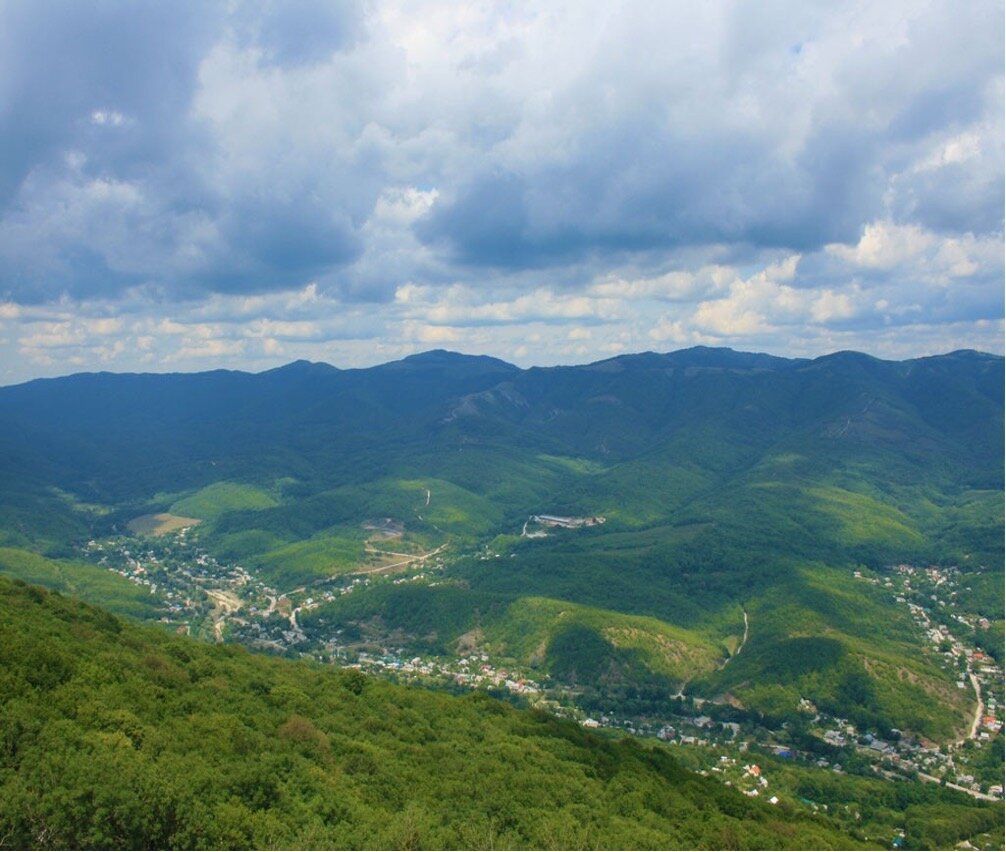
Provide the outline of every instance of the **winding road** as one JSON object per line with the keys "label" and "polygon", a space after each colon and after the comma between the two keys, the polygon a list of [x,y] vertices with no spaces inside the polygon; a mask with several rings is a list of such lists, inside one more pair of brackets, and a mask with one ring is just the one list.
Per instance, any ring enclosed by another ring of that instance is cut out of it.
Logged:
{"label": "winding road", "polygon": [[[744,624],[744,631],[742,640],[736,651],[727,658],[719,667],[721,670],[735,657],[742,651],[748,639],[749,631],[749,616],[746,609],[742,609]],[[670,696],[672,699],[683,699],[685,696],[685,689],[692,678],[687,678],[681,685],[676,693]]]}
{"label": "winding road", "polygon": [[243,602],[232,592],[221,590],[207,590],[206,594],[213,601],[215,608],[220,611],[220,616],[214,619],[213,627],[215,639],[218,643],[223,641],[223,628],[228,616],[240,610]]}
{"label": "winding road", "polygon": [[743,609],[744,631],[741,643],[733,656],[739,655],[743,649],[748,639],[749,633],[749,616],[745,608]]}
{"label": "winding road", "polygon": [[735,652],[729,655],[727,659],[721,664],[720,669],[725,668],[728,663],[738,655],[739,655],[745,646],[749,635],[749,616],[746,609],[742,609],[744,624],[744,630],[741,642]]}

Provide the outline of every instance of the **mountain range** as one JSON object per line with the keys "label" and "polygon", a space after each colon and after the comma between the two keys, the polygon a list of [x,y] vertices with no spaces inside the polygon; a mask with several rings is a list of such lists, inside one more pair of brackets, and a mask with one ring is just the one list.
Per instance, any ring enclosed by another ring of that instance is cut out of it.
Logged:
{"label": "mountain range", "polygon": [[[676,352],[625,355],[582,366],[521,369],[498,359],[432,351],[374,368],[346,370],[302,361],[259,374],[218,370],[196,374],[82,374],[0,388],[0,570],[142,616],[146,610],[123,590],[111,590],[86,557],[88,543],[127,534],[138,517],[188,518],[206,558],[236,565],[280,593],[350,577],[369,579],[354,592],[302,606],[296,626],[308,637],[446,658],[480,654],[567,686],[587,713],[613,708],[653,715],[687,696],[769,724],[798,723],[804,703],[866,729],[950,743],[966,735],[975,703],[951,669],[921,641],[918,626],[889,590],[893,565],[940,565],[960,576],[958,601],[985,619],[968,638],[1001,662],[1003,628],[1003,357],[968,351],[904,361],[886,361],[850,351],[803,360],[701,347]],[[434,578],[415,572],[435,556],[444,561]],[[395,583],[400,564],[414,581]]]}

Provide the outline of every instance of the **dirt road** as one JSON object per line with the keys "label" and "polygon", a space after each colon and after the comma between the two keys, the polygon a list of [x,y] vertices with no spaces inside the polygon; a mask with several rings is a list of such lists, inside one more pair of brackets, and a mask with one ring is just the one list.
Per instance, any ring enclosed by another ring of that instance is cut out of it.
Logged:
{"label": "dirt road", "polygon": [[358,575],[375,574],[388,572],[396,570],[417,562],[422,562],[444,551],[449,546],[445,543],[439,547],[427,553],[412,556],[405,554],[374,550],[369,552],[378,553],[386,553],[392,556],[401,556],[406,557],[401,561],[393,563],[355,571],[353,573]]}

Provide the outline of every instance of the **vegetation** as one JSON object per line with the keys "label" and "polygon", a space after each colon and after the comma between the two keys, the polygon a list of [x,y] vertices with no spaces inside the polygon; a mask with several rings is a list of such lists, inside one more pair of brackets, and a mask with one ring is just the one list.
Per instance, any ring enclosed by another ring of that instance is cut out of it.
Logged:
{"label": "vegetation", "polygon": [[171,507],[171,513],[184,516],[192,516],[205,520],[212,520],[227,512],[260,510],[274,507],[280,504],[275,498],[263,490],[253,486],[227,482],[217,482],[203,488],[191,495],[175,502]]}
{"label": "vegetation", "polygon": [[[962,841],[977,842],[988,848],[1003,848],[1003,807],[979,803],[960,792],[939,785],[899,783],[844,774],[778,757],[764,750],[734,756],[734,764],[755,764],[769,783],[767,791],[785,800],[796,801],[818,813],[824,813],[850,833],[867,836],[885,845],[917,850],[952,848]],[[720,759],[723,749],[677,747],[671,751],[680,764],[694,771],[708,771],[714,767],[720,777],[731,771]]]}
{"label": "vegetation", "polygon": [[[807,362],[700,348],[666,355],[626,356],[582,367],[522,370],[498,361],[433,352],[370,370],[339,371],[300,363],[256,376],[222,372],[185,376],[76,376],[0,390],[0,570],[138,617],[159,618],[147,591],[103,568],[86,543],[123,536],[138,517],[164,514],[203,521],[187,534],[207,555],[197,572],[199,619],[175,626],[212,638],[230,635],[218,586],[227,576],[255,586],[266,629],[239,634],[251,642],[295,654],[300,630],[352,639],[362,646],[447,655],[475,647],[571,686],[586,706],[656,713],[684,685],[691,696],[730,703],[748,718],[797,727],[801,699],[879,733],[893,728],[943,742],[966,733],[974,703],[970,690],[956,685],[963,669],[933,652],[910,612],[882,582],[900,562],[960,567],[955,604],[974,614],[965,639],[1003,661],[1003,359],[968,351],[896,364],[845,352]],[[424,802],[411,812],[388,792],[392,806],[360,805],[377,826],[410,818],[426,843],[475,844],[477,837],[447,831],[444,811]],[[334,744],[340,725],[291,707],[257,732],[284,744],[278,767],[322,740],[301,723],[276,733],[296,713]],[[582,815],[547,837],[510,816],[486,822],[484,843],[581,844]],[[316,842],[235,807],[233,843]],[[528,537],[523,523],[538,513],[604,517],[601,525]],[[429,554],[446,557],[436,576],[398,585],[384,575]],[[392,835],[332,834],[305,816],[322,843],[392,842]],[[605,835],[630,845],[678,843],[666,825],[655,834]],[[297,797],[274,786],[269,813]],[[238,759],[236,732],[217,768]],[[698,843],[730,845],[733,837],[704,835]],[[918,801],[925,826],[955,816],[929,814]],[[329,801],[327,782],[305,794]],[[211,660],[245,660],[207,649]],[[192,566],[162,562],[163,574]],[[293,604],[280,596],[308,587]]]}
{"label": "vegetation", "polygon": [[111,615],[37,588],[1,581],[0,592],[0,838],[14,848],[458,848],[532,847],[541,848],[862,848],[862,844],[823,819],[792,812],[781,813],[714,782],[689,774],[664,752],[594,737],[572,724],[514,709],[477,695],[463,699],[376,682],[350,670],[343,673],[251,655],[235,647],[215,647],[124,624]]}
{"label": "vegetation", "polygon": [[0,574],[55,590],[103,607],[115,613],[141,619],[149,619],[159,615],[159,602],[146,587],[140,586],[104,569],[86,563],[47,559],[31,552],[12,548],[0,548]]}

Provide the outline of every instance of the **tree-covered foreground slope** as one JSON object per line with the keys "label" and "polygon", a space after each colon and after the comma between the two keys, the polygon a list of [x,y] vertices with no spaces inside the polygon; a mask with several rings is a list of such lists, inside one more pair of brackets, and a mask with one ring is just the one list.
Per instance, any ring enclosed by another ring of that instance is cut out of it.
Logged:
{"label": "tree-covered foreground slope", "polygon": [[0,846],[7,848],[795,848],[861,848],[865,845],[821,818],[747,799],[736,791],[683,770],[665,751],[593,736],[576,726],[475,695],[461,698],[374,681],[358,674],[254,655],[234,646],[213,646],[126,623],[108,613],[23,583],[0,580]]}
{"label": "tree-covered foreground slope", "polygon": [[[154,529],[161,514],[201,521],[191,534],[220,564],[239,565],[279,594],[347,576],[369,579],[351,594],[306,604],[299,622],[318,644],[358,643],[446,656],[474,650],[560,680],[600,702],[643,692],[657,700],[682,691],[782,719],[804,700],[880,735],[893,728],[944,744],[966,736],[976,707],[972,691],[956,686],[962,669],[926,639],[917,616],[889,590],[891,565],[908,564],[953,569],[968,642],[1002,659],[1003,593],[1003,359],[971,351],[891,363],[848,351],[808,361],[701,348],[673,353],[624,356],[584,366],[522,370],[498,360],[433,352],[363,371],[300,363],[258,375],[220,371],[194,375],[82,375],[0,389],[0,544],[8,549],[0,570],[90,594],[104,588],[90,576],[73,579],[88,541]],[[574,530],[528,528],[524,522],[537,513],[604,518],[605,524]],[[446,559],[437,577],[395,586],[390,578],[419,571],[435,557]],[[26,550],[56,559],[56,568],[30,559]]]}

